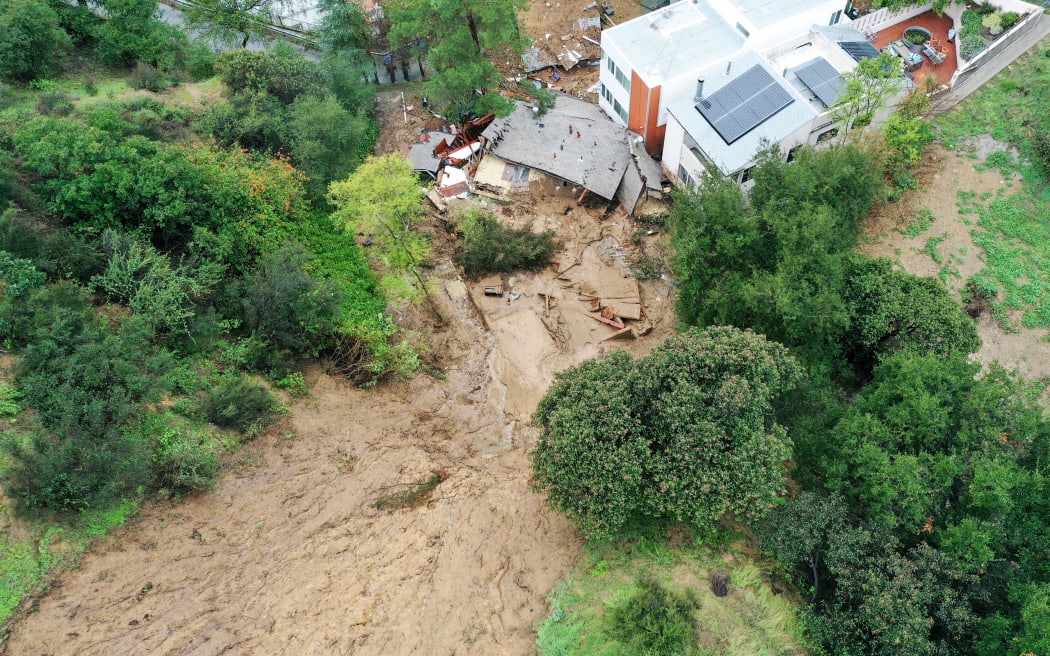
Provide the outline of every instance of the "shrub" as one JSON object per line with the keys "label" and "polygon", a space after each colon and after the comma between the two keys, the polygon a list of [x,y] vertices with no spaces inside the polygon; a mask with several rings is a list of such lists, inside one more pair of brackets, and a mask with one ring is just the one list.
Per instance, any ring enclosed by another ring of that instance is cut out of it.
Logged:
{"label": "shrub", "polygon": [[36,108],[38,113],[50,115],[51,114],[62,116],[70,115],[74,108],[72,101],[66,94],[57,91],[49,90],[40,93],[37,99],[37,104]]}
{"label": "shrub", "polygon": [[7,382],[0,381],[0,415],[7,416],[15,415],[21,412],[22,408],[16,401],[22,397],[21,392]]}
{"label": "shrub", "polygon": [[70,39],[60,25],[59,15],[43,0],[5,0],[0,6],[0,79],[27,81],[47,73],[59,63],[71,46]]}
{"label": "shrub", "polygon": [[1049,175],[1050,173],[1050,131],[1044,130],[1037,130],[1029,134],[1029,142],[1036,160]]}
{"label": "shrub", "polygon": [[631,596],[612,607],[608,615],[607,632],[611,637],[625,645],[631,654],[658,654],[662,656],[689,655],[696,653],[697,637],[694,615],[700,605],[693,595],[669,590],[652,578],[647,577],[637,581],[637,589]]}
{"label": "shrub", "polygon": [[215,55],[212,50],[206,43],[199,41],[194,41],[187,50],[186,57],[185,68],[187,73],[193,81],[198,81],[203,80],[211,77],[215,75]]}
{"label": "shrub", "polygon": [[995,36],[999,34],[1003,31],[1002,22],[1002,14],[998,12],[994,12],[985,16],[982,20],[982,26],[987,29],[992,36]]}
{"label": "shrub", "polygon": [[273,422],[280,408],[278,401],[265,387],[236,374],[222,376],[202,397],[200,407],[206,419],[218,426],[237,430],[248,436],[253,436]]}
{"label": "shrub", "polygon": [[149,413],[134,429],[152,449],[151,464],[156,476],[156,486],[177,493],[194,493],[212,489],[221,468],[221,463],[202,435],[177,427],[169,418]]}
{"label": "shrub", "polygon": [[307,270],[308,254],[298,244],[291,244],[262,257],[255,272],[244,281],[243,309],[245,325],[256,335],[273,348],[313,357],[335,329],[338,316],[339,298],[335,285],[313,278]]}
{"label": "shrub", "polygon": [[301,372],[293,372],[274,382],[275,386],[289,393],[291,396],[300,398],[309,396],[309,389]]}
{"label": "shrub", "polygon": [[154,66],[139,62],[131,74],[129,82],[133,88],[144,89],[157,93],[176,85],[177,81],[169,74]]}
{"label": "shrub", "polygon": [[979,35],[982,27],[982,19],[981,15],[970,9],[968,9],[963,12],[961,19],[962,26],[958,36],[960,41],[968,36]]}
{"label": "shrub", "polygon": [[960,55],[968,61],[987,48],[987,43],[980,35],[971,35],[963,38],[961,42]]}
{"label": "shrub", "polygon": [[1022,16],[1017,12],[1009,11],[1001,14],[1001,26],[1003,30],[1009,30],[1021,20]]}
{"label": "shrub", "polygon": [[507,228],[491,215],[478,210],[466,212],[461,222],[464,239],[463,251],[459,261],[468,275],[475,276],[491,273],[541,269],[549,263],[555,251],[554,233],[550,230],[537,235],[527,228]]}

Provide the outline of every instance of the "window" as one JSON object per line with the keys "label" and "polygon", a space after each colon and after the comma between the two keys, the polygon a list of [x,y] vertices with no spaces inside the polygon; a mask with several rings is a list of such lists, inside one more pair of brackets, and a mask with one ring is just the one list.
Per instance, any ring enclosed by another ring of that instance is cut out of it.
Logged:
{"label": "window", "polygon": [[738,22],[736,25],[736,27],[742,34],[745,38],[749,37],[750,33],[749,32],[742,24]]}
{"label": "window", "polygon": [[628,113],[614,97],[613,102],[613,107],[615,112],[617,113],[624,123],[628,123]]}
{"label": "window", "polygon": [[601,95],[608,103],[613,104],[614,100],[610,89],[608,88],[602,82],[601,87]]}
{"label": "window", "polygon": [[613,59],[607,57],[607,67],[622,87],[629,93],[631,89],[631,79],[611,60]]}
{"label": "window", "polygon": [[820,134],[817,139],[818,144],[826,142],[835,137],[838,133],[838,128],[833,128]]}
{"label": "window", "polygon": [[696,181],[683,166],[679,163],[678,172],[678,178],[682,184],[690,189],[696,189]]}
{"label": "window", "polygon": [[751,179],[752,174],[755,167],[753,166],[745,169],[740,173],[739,178],[739,184],[745,183]]}
{"label": "window", "polygon": [[789,150],[786,158],[786,162],[790,163],[790,162],[794,161],[796,154],[801,147],[801,145],[797,145]]}
{"label": "window", "polygon": [[836,25],[839,21],[843,11],[839,10],[833,13],[829,23],[829,25]]}

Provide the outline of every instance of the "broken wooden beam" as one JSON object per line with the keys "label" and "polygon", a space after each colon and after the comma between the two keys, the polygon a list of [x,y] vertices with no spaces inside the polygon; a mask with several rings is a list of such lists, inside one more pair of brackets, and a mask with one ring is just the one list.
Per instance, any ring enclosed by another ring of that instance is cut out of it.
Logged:
{"label": "broken wooden beam", "polygon": [[623,323],[616,321],[613,319],[606,318],[599,315],[588,315],[598,321],[618,329],[618,330],[622,330],[626,327]]}

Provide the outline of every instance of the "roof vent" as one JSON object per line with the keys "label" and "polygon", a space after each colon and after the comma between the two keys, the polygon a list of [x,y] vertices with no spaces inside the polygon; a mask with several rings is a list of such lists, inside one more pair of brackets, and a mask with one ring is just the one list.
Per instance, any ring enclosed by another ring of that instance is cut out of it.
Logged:
{"label": "roof vent", "polygon": [[702,78],[698,78],[694,95],[694,102],[699,102],[703,97],[703,91],[704,81]]}

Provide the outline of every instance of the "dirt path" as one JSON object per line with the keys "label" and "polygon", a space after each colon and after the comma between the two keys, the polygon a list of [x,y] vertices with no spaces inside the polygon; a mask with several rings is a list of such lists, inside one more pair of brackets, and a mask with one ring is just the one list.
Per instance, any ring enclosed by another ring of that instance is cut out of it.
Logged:
{"label": "dirt path", "polygon": [[[995,193],[1008,182],[998,170],[978,170],[978,163],[996,146],[978,142],[974,148],[979,159],[933,147],[920,172],[921,188],[869,221],[865,227],[868,243],[860,249],[869,255],[896,260],[906,270],[916,275],[936,277],[942,273],[948,287],[956,291],[964,287],[969,277],[984,267],[981,250],[973,244],[970,226],[959,213],[957,195],[961,190],[976,194]],[[1047,330],[1022,329],[1018,332],[1006,332],[986,314],[978,320],[978,331],[982,340],[982,348],[973,357],[984,365],[996,361],[1030,379],[1050,377],[1050,342],[1046,341]],[[926,230],[913,238],[896,229],[910,224],[925,208],[935,218]],[[938,241],[934,247],[942,260],[940,264],[932,258],[926,246],[931,238]]]}

